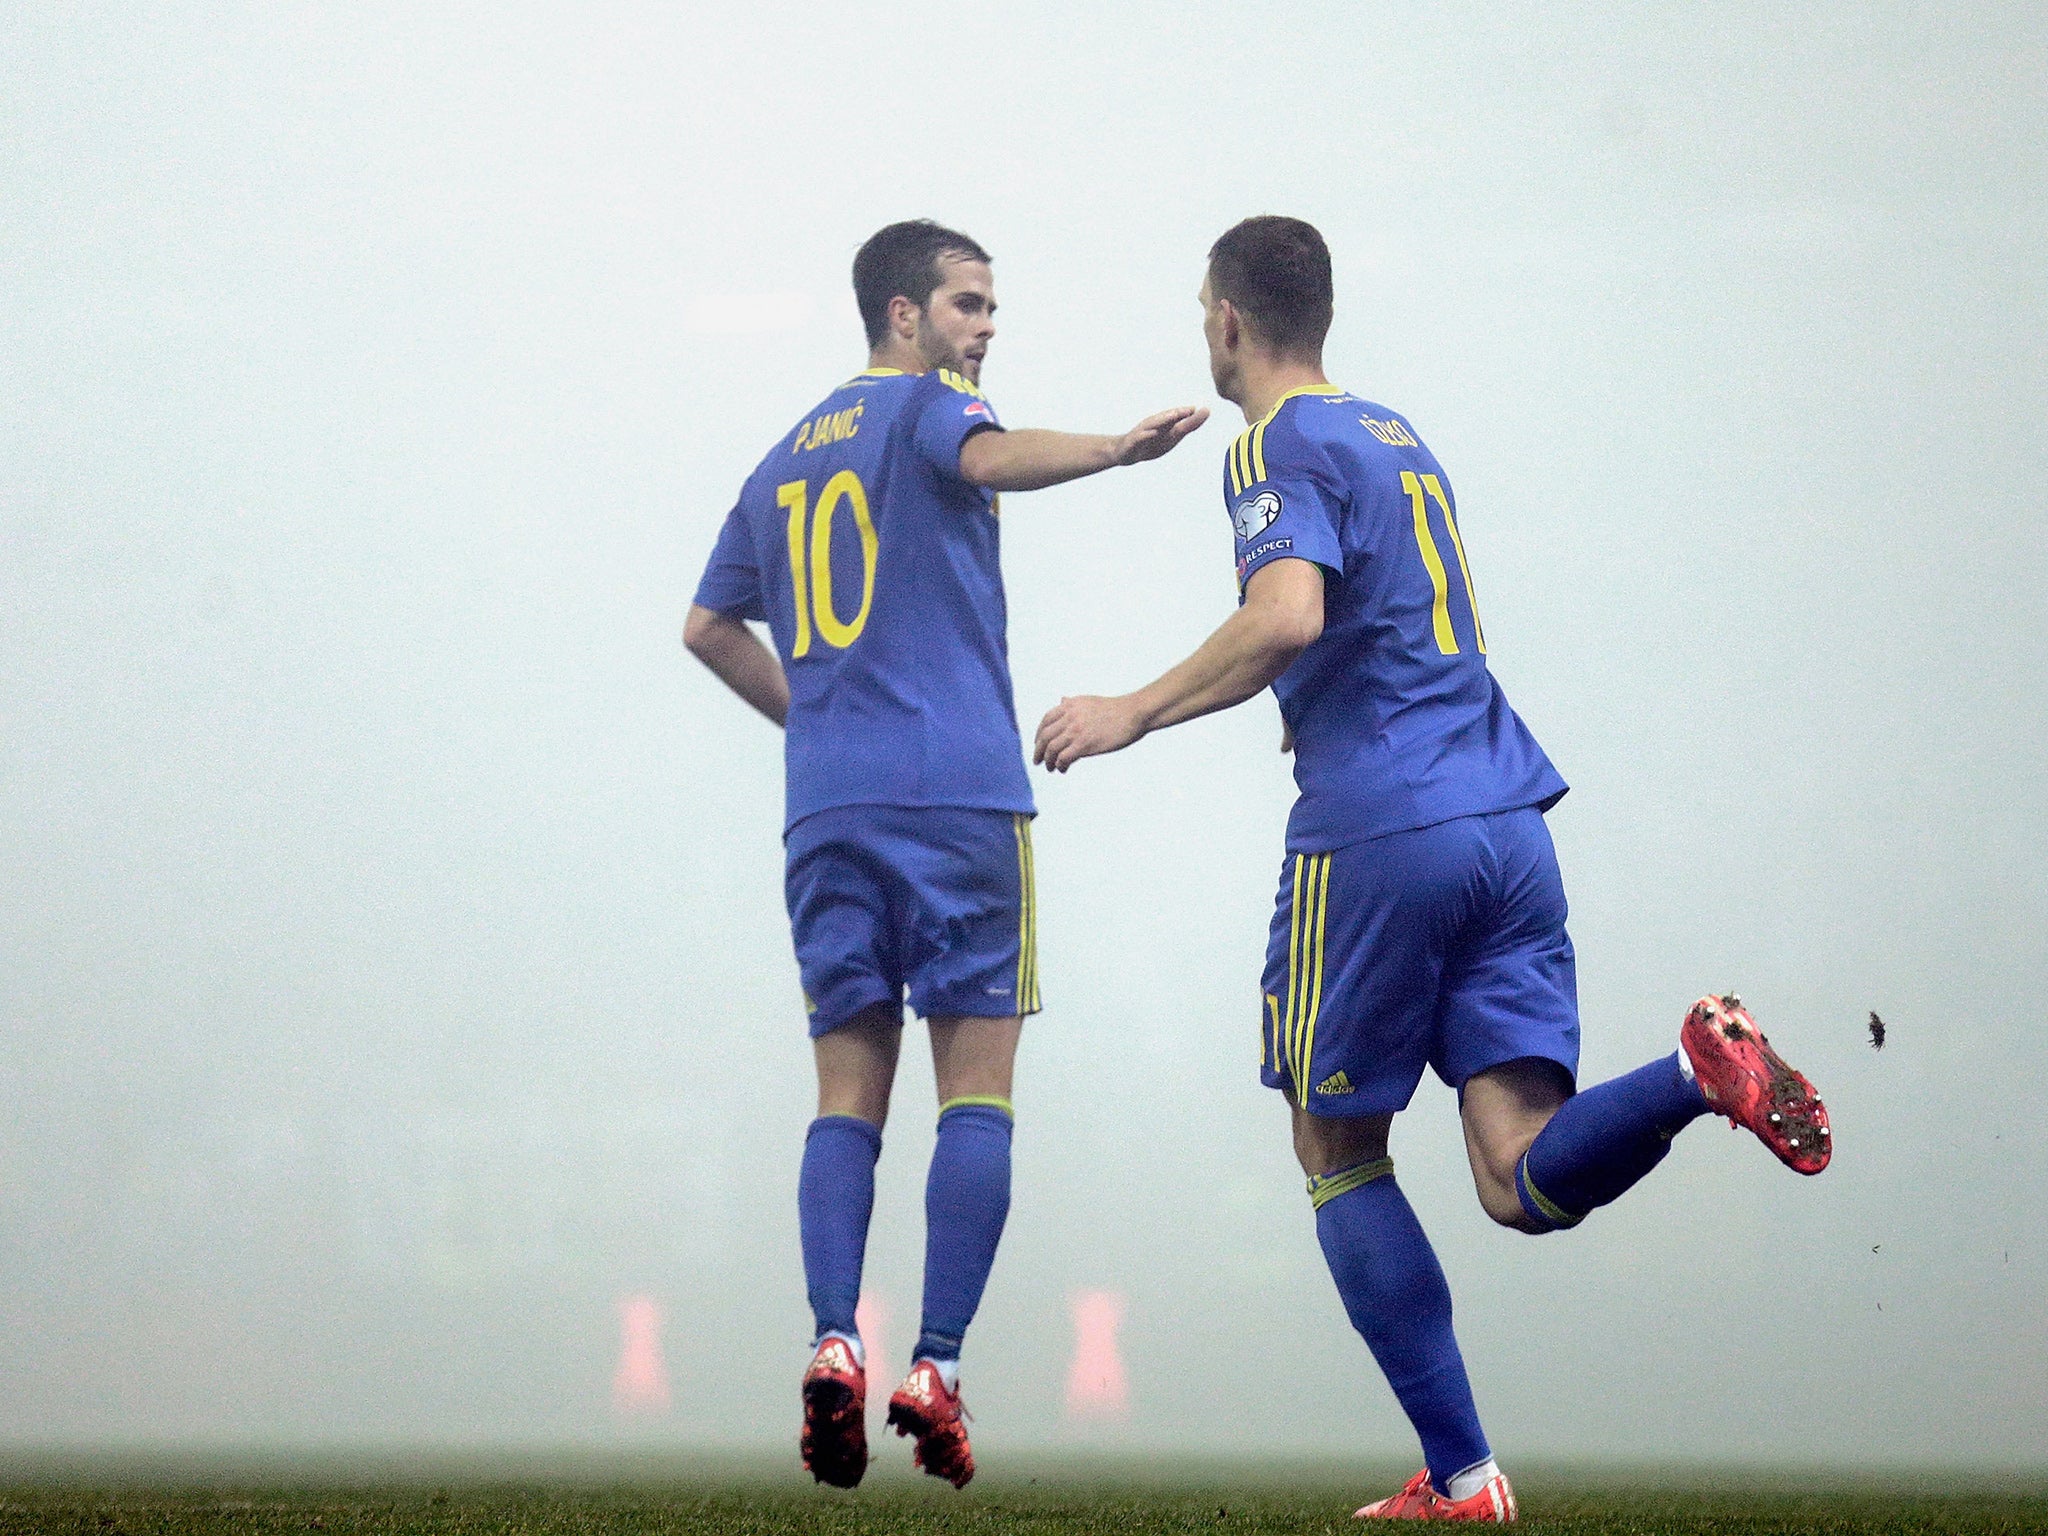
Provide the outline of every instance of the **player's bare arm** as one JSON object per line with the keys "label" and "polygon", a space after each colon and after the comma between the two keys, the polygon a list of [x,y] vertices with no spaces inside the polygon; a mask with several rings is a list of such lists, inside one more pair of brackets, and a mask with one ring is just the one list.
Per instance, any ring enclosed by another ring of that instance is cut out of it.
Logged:
{"label": "player's bare arm", "polygon": [[[1000,493],[1045,488],[1113,468],[1159,458],[1208,420],[1208,408],[1188,406],[1158,412],[1121,435],[1076,434],[1038,429],[976,432],[960,446],[960,476],[971,484]],[[963,256],[945,256],[936,263],[934,287],[922,304],[905,295],[892,296],[886,307],[883,328],[871,347],[870,366],[917,372],[933,369],[952,370],[977,385],[995,330],[996,303],[989,263]]]}
{"label": "player's bare arm", "polygon": [[688,610],[684,631],[684,645],[735,693],[779,727],[785,724],[790,699],[788,683],[778,658],[740,618],[694,604]]}
{"label": "player's bare arm", "polygon": [[1278,559],[1258,569],[1247,584],[1244,603],[1192,655],[1144,688],[1119,697],[1079,696],[1064,698],[1042,720],[1036,736],[1033,761],[1062,773],[1083,758],[1121,750],[1154,730],[1238,705],[1269,687],[1321,633],[1324,617],[1324,582],[1321,567],[1300,559]]}
{"label": "player's bare arm", "polygon": [[1111,469],[1161,458],[1207,421],[1208,408],[1184,406],[1154,413],[1120,436],[1069,433],[1039,429],[977,432],[961,446],[960,476],[971,483],[997,492],[1018,492],[1048,487]]}

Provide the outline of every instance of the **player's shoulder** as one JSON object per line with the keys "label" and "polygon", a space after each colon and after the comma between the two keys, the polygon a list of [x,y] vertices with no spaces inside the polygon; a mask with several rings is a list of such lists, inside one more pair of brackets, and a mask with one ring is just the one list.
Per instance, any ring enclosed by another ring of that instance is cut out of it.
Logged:
{"label": "player's shoulder", "polygon": [[978,384],[956,370],[940,368],[932,371],[931,377],[941,386],[953,392],[986,402],[987,397]]}
{"label": "player's shoulder", "polygon": [[1412,453],[1429,453],[1410,420],[1399,411],[1356,394],[1331,387],[1323,390],[1298,392],[1279,402],[1263,432],[1253,427],[1252,459],[1282,464],[1300,456],[1313,465],[1326,466],[1342,479],[1391,464],[1410,463]]}
{"label": "player's shoulder", "polygon": [[937,367],[919,378],[925,393],[910,412],[920,423],[930,426],[949,444],[955,432],[971,432],[982,426],[1000,427],[995,410],[978,383],[957,370]]}
{"label": "player's shoulder", "polygon": [[1290,444],[1379,444],[1396,448],[1422,448],[1411,422],[1399,411],[1334,386],[1293,392],[1275,406],[1269,437]]}
{"label": "player's shoulder", "polygon": [[1329,472],[1325,446],[1354,415],[1360,400],[1335,385],[1305,386],[1283,395],[1261,418],[1247,426],[1232,443],[1227,456],[1226,472],[1233,494],[1266,479],[1279,478],[1289,472],[1319,477]]}

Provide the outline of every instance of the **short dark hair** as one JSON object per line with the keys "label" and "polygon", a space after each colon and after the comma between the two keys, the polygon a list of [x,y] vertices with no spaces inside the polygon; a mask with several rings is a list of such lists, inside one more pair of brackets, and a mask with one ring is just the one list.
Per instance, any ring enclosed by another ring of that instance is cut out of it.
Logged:
{"label": "short dark hair", "polygon": [[888,332],[888,307],[894,296],[904,296],[923,310],[940,281],[939,260],[947,256],[983,262],[992,260],[986,251],[970,237],[926,219],[897,222],[878,231],[861,246],[854,259],[852,273],[857,305],[870,347],[879,344]]}
{"label": "short dark hair", "polygon": [[1270,215],[1245,219],[1223,234],[1209,250],[1209,274],[1212,296],[1229,300],[1250,322],[1259,339],[1278,352],[1292,354],[1319,352],[1334,315],[1330,251],[1318,231],[1304,220]]}

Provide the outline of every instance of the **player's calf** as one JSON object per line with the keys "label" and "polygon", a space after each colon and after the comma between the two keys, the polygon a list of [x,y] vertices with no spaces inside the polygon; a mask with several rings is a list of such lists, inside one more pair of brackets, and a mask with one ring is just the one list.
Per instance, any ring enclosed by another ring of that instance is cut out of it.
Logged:
{"label": "player's calf", "polygon": [[1558,1062],[1523,1057],[1475,1074],[1464,1083],[1460,1101],[1461,1120],[1477,1195],[1485,1213],[1498,1224],[1530,1235],[1555,1230],[1557,1225],[1531,1215],[1518,1188],[1518,1173],[1524,1154],[1571,1097],[1573,1083]]}

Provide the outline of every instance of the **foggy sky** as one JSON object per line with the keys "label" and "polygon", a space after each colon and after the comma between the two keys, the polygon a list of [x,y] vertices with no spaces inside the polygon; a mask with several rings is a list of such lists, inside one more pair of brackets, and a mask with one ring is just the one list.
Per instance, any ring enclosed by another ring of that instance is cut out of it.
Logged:
{"label": "foggy sky", "polygon": [[[983,381],[1007,423],[1117,432],[1157,407],[1210,401],[1195,294],[1214,235],[1257,211],[1312,219],[1336,254],[1332,378],[1411,417],[1453,482],[1497,676],[1574,789],[1553,814],[1579,955],[1587,1082],[1666,1052],[1693,996],[1734,987],[1831,1106],[1836,1162],[1811,1182],[1704,1120],[1646,1185],[1575,1232],[1535,1242],[1491,1227],[1473,1200],[1449,1093],[1428,1078],[1392,1149],[1450,1277],[1480,1406],[1502,1456],[2037,1463],[2048,1438],[2044,810],[2048,420],[2048,26],[2030,6],[1702,7],[1279,6],[751,7],[189,5],[26,7],[0,24],[0,1444],[642,1443],[786,1447],[807,1334],[793,1192],[812,1079],[780,894],[781,742],[680,650],[679,622],[720,520],[759,454],[864,356],[846,276],[853,249],[885,221],[937,216],[993,250],[1001,314]],[[1413,1441],[1327,1281],[1277,1097],[1257,1086],[1258,973],[1292,786],[1269,699],[1037,784],[1044,1012],[1020,1056],[1015,1210],[964,1368],[979,1449],[1084,1444],[1409,1454]],[[1234,601],[1217,466],[1237,426],[1227,409],[1171,459],[1003,502],[1012,656],[1024,733],[1061,693],[1133,688],[1187,652]],[[931,1068],[913,1028],[883,1158],[869,1269],[900,1362],[915,1330]],[[1130,1419],[1089,1428],[1062,1413],[1073,1298],[1121,1294]],[[621,1302],[654,1299],[673,1405],[641,1419],[614,1410]]]}

